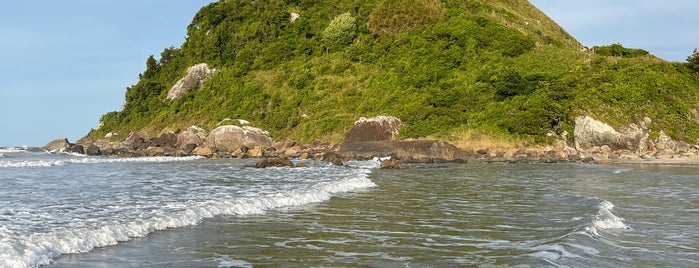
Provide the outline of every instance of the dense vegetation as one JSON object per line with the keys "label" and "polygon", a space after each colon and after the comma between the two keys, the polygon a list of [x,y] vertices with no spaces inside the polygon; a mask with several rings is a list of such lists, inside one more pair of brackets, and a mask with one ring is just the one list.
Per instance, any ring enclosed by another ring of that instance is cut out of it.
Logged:
{"label": "dense vegetation", "polygon": [[[107,113],[102,118],[102,127],[88,134],[97,139],[109,132],[126,133],[143,129],[154,135],[165,130],[177,131],[195,124],[210,130],[226,118],[247,120],[269,131],[276,140],[293,139],[305,142],[317,140],[339,142],[343,134],[359,116],[394,115],[405,121],[401,136],[405,138],[428,137],[459,139],[461,134],[472,132],[520,137],[543,142],[547,132],[572,131],[574,116],[588,114],[619,127],[635,122],[646,116],[653,119],[653,130],[662,129],[673,137],[695,142],[699,135],[699,125],[694,115],[699,107],[699,78],[696,65],[667,62],[654,57],[643,50],[625,48],[619,44],[583,50],[581,45],[526,0],[297,0],[231,1],[213,3],[199,10],[188,28],[188,40],[179,48],[166,48],[158,58],[149,56],[139,82],[126,90],[126,102],[122,111]],[[168,89],[185,74],[186,67],[203,62],[221,70],[201,88],[172,101],[165,100]],[[295,21],[290,20],[291,12],[301,15]],[[560,118],[560,125],[551,123]]]}

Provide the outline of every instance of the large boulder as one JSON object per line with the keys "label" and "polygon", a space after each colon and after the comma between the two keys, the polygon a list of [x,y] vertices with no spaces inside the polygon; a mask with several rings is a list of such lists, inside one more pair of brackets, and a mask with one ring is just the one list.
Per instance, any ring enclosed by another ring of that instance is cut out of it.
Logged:
{"label": "large boulder", "polygon": [[51,141],[43,147],[43,149],[52,152],[61,152],[71,147],[71,143],[69,142],[67,138],[62,138]]}
{"label": "large boulder", "polygon": [[187,69],[187,73],[184,77],[177,81],[173,87],[169,90],[166,98],[169,100],[173,100],[179,98],[183,94],[189,90],[201,88],[204,82],[219,72],[217,71],[219,70],[210,68],[206,63],[201,63],[190,67]]}
{"label": "large boulder", "polygon": [[362,117],[354,123],[354,127],[345,134],[345,144],[349,144],[362,142],[373,141],[392,140],[397,135],[402,123],[402,122],[399,118],[390,116],[377,116],[379,117],[366,118]]}
{"label": "large boulder", "polygon": [[191,150],[204,144],[206,139],[207,135],[205,130],[199,127],[195,126],[190,126],[187,130],[183,131],[177,136],[177,140],[175,146],[175,148],[186,150]]}
{"label": "large boulder", "polygon": [[85,154],[92,156],[98,156],[102,154],[102,150],[96,145],[94,144],[90,144],[85,150]]}
{"label": "large boulder", "polygon": [[[575,127],[574,132],[575,146],[577,150],[588,150],[595,147],[600,147],[606,145],[615,150],[627,150],[637,152],[646,150],[647,141],[649,136],[649,130],[639,127],[635,124],[632,124],[627,127],[622,128],[620,132],[609,125],[593,118],[589,116],[578,116],[575,120]],[[643,126],[647,125],[644,122]]]}
{"label": "large boulder", "polygon": [[434,140],[418,140],[398,141],[393,140],[389,141],[371,141],[349,144],[344,144],[340,150],[342,157],[346,159],[370,159],[376,157],[380,157],[391,156],[403,160],[403,162],[419,162],[423,163],[440,162],[455,162],[464,161],[469,156],[466,152],[447,142]]}
{"label": "large boulder", "polygon": [[144,150],[150,146],[150,140],[148,134],[144,132],[140,132],[138,133],[132,133],[126,138],[122,144],[129,149],[138,150]]}
{"label": "large boulder", "polygon": [[233,125],[223,125],[211,131],[206,140],[205,145],[215,151],[218,152],[232,153],[244,146],[248,148],[265,147],[271,147],[272,141],[267,132],[256,128],[247,126],[241,127]]}
{"label": "large boulder", "polygon": [[162,147],[175,148],[175,146],[178,140],[178,135],[173,132],[169,131],[161,134],[161,135],[154,139],[150,141],[150,146],[153,147]]}

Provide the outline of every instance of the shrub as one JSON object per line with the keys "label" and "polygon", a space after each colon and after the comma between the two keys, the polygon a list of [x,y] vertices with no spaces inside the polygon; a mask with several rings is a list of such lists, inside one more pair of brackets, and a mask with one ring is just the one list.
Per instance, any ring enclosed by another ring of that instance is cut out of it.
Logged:
{"label": "shrub", "polygon": [[441,1],[437,0],[384,0],[370,14],[367,27],[374,33],[380,36],[391,36],[408,32],[414,29],[420,28],[428,24],[442,21],[444,16],[444,11],[441,6]]}
{"label": "shrub", "polygon": [[322,33],[322,37],[325,42],[327,47],[343,47],[352,43],[357,34],[357,30],[356,19],[348,12],[336,16],[325,29]]}
{"label": "shrub", "polygon": [[612,56],[619,57],[632,58],[644,56],[649,55],[648,51],[640,49],[626,48],[619,44],[615,44],[607,46],[594,46],[593,49],[594,53],[601,56]]}

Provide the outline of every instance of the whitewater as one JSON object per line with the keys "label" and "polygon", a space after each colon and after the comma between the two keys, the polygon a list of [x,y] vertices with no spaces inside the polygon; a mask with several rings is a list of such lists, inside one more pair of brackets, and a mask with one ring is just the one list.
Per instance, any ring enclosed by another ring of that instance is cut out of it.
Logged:
{"label": "whitewater", "polygon": [[206,219],[223,215],[239,215],[262,214],[273,209],[326,201],[336,194],[375,186],[367,177],[369,170],[377,165],[376,161],[363,162],[341,169],[325,163],[311,163],[311,168],[289,170],[276,168],[257,170],[250,167],[250,162],[207,161],[199,157],[100,158],[77,155],[27,151],[16,148],[2,149],[0,199],[0,267],[35,267],[49,264],[60,255],[88,252],[96,248],[113,245],[139,237],[143,237],[155,231],[195,225]]}
{"label": "whitewater", "polygon": [[214,160],[195,157],[153,157],[131,158],[90,157],[72,154],[50,153],[29,148],[0,148],[0,267],[253,267],[257,266],[326,267],[350,266],[393,267],[523,266],[538,267],[699,267],[699,167],[691,165],[495,164],[443,164],[421,165],[405,170],[379,170],[379,161],[350,161],[341,167],[305,159],[310,168],[279,168],[255,169],[253,159]]}

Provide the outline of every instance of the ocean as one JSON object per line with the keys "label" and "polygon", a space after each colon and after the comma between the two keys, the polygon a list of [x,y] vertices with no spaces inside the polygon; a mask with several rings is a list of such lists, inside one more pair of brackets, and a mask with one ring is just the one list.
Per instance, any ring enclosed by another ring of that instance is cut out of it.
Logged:
{"label": "ocean", "polygon": [[310,168],[252,168],[256,161],[252,159],[208,159],[193,157],[108,158],[45,152],[26,148],[0,148],[0,267],[474,267],[699,267],[699,165],[615,164],[528,164],[480,163],[419,165],[405,170],[378,170],[379,161],[348,161],[341,167],[305,159]]}

